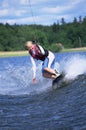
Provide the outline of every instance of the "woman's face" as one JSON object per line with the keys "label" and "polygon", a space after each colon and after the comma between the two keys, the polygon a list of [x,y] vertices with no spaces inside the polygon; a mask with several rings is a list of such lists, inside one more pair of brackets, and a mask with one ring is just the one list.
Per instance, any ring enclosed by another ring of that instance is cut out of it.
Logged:
{"label": "woman's face", "polygon": [[33,49],[34,45],[31,43],[27,43],[27,45],[26,46],[29,51],[31,51]]}

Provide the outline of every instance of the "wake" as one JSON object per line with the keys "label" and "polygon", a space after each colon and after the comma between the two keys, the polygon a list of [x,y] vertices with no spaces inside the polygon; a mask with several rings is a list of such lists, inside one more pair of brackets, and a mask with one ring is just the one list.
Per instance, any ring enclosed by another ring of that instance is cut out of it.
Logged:
{"label": "wake", "polygon": [[73,56],[72,56],[67,59],[65,57],[61,63],[61,66],[62,70],[65,74],[65,79],[68,80],[72,80],[76,79],[79,75],[86,74],[86,57],[78,54]]}

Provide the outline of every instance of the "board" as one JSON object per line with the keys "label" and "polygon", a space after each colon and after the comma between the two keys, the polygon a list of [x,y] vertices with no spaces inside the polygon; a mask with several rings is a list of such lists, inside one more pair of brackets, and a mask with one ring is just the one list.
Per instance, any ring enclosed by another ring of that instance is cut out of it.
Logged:
{"label": "board", "polygon": [[64,75],[62,73],[60,76],[53,80],[52,85],[53,89],[59,88],[64,78]]}

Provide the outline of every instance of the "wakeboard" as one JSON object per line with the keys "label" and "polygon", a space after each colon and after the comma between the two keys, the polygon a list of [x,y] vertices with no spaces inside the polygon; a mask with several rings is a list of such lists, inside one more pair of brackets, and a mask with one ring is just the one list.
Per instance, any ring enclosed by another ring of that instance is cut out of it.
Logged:
{"label": "wakeboard", "polygon": [[53,80],[52,85],[53,89],[59,88],[61,85],[64,78],[64,74],[60,74],[60,76]]}

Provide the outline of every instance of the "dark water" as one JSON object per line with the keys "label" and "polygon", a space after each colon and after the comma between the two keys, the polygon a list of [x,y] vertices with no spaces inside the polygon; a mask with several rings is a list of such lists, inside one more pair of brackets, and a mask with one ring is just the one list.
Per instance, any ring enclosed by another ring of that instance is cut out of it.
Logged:
{"label": "dark water", "polygon": [[0,130],[86,130],[86,52],[82,52],[78,53],[62,53],[56,54],[56,60],[59,61],[61,68],[60,66],[60,71],[64,71],[65,72],[65,76],[64,81],[60,88],[52,89],[52,82],[49,80],[42,78],[41,73],[41,65],[39,61],[37,64],[37,75],[38,81],[36,85],[32,85],[32,74],[31,65],[29,57],[22,57],[4,58],[0,58]]}

